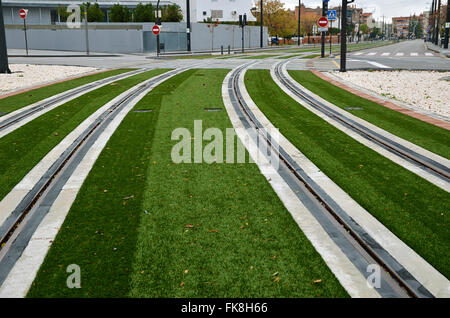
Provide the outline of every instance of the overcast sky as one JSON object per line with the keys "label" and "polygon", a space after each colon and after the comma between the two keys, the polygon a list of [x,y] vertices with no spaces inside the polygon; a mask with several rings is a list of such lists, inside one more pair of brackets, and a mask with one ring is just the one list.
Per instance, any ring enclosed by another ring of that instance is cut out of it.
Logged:
{"label": "overcast sky", "polygon": [[[362,7],[365,12],[373,12],[376,19],[381,18],[384,14],[389,19],[396,16],[408,16],[412,14],[420,14],[421,12],[429,10],[431,6],[431,0],[357,0],[353,3],[358,7]],[[318,0],[301,0],[308,7],[314,7],[321,6],[322,1]],[[300,2],[297,0],[280,0],[284,2],[286,7],[293,9]],[[337,6],[342,3],[342,1],[336,0],[331,0],[329,6]]]}

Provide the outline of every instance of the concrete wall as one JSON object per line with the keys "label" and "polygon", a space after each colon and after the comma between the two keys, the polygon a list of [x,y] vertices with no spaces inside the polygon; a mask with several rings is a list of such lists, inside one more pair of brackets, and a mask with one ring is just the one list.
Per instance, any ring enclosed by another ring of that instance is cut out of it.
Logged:
{"label": "concrete wall", "polygon": [[[115,23],[90,23],[89,28],[89,43],[90,51],[94,52],[117,53],[137,53],[154,52],[156,48],[156,37],[151,31],[154,23],[131,23],[127,24]],[[85,51],[85,29],[67,29],[64,25],[48,26],[50,25],[40,26],[31,26],[27,31],[29,48],[39,50]],[[222,44],[226,50],[229,44],[232,50],[241,48],[241,29],[234,25],[220,25],[212,30],[207,24],[199,23],[192,23],[192,51],[219,50]],[[165,52],[186,51],[186,23],[162,23],[161,43],[165,43]],[[23,28],[19,26],[7,25],[6,30],[7,48],[25,48]],[[260,47],[260,27],[245,27],[245,48]],[[265,28],[264,45],[267,45],[268,34]]]}
{"label": "concrete wall", "polygon": [[[27,20],[27,24],[33,25],[46,25],[51,24],[51,19],[50,8],[28,8]],[[7,24],[23,24],[23,19],[20,18],[19,13],[20,7],[3,7],[4,23]]]}

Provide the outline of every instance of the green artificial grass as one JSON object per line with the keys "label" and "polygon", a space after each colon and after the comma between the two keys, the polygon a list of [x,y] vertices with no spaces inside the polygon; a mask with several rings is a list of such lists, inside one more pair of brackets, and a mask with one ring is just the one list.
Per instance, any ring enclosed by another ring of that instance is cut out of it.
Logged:
{"label": "green artificial grass", "polygon": [[99,80],[116,75],[131,71],[131,69],[116,69],[118,70],[113,70],[96,74],[90,75],[75,79],[47,86],[2,99],[0,99],[0,112],[11,112],[44,99],[71,89]]}
{"label": "green artificial grass", "polygon": [[115,97],[143,81],[166,71],[167,70],[153,70],[148,72],[142,73],[95,90],[79,97],[44,114],[0,139],[0,189],[0,201],[42,158],[58,144],[73,130],[88,117],[98,109]]}
{"label": "green artificial grass", "polygon": [[[450,132],[447,130],[396,111],[355,95],[332,84],[322,79],[308,71],[289,71],[289,74],[304,87],[339,107],[391,133],[409,141],[446,158],[450,158]],[[353,107],[363,108],[363,110],[348,110]]]}
{"label": "green artificial grass", "polygon": [[[223,108],[221,89],[223,80],[228,70],[190,70],[176,76],[157,87],[137,105],[136,109],[151,108],[154,112],[145,114],[129,113],[110,140],[91,171],[42,265],[27,297],[349,297],[280,201],[255,164],[243,163],[187,163],[175,164],[171,158],[172,147],[179,142],[170,140],[173,130],[182,126],[193,132],[193,120],[203,120],[203,130],[213,126],[223,131],[231,125],[226,112],[206,112],[204,108]],[[78,264],[81,268],[81,289],[67,289],[66,284],[68,264]]]}
{"label": "green artificial grass", "polygon": [[246,75],[245,82],[250,95],[258,106],[281,133],[288,139],[320,169],[355,200],[395,234],[449,279],[450,275],[450,261],[449,254],[450,238],[448,234],[450,199],[448,193],[361,144],[300,105],[282,91],[271,78],[269,71],[263,70],[250,70]]}

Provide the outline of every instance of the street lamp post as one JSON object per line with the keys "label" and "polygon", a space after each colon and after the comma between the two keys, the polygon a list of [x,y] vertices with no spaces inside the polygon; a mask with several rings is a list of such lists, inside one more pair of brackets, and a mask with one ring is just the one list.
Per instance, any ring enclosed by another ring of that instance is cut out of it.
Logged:
{"label": "street lamp post", "polygon": [[263,22],[264,17],[263,10],[263,0],[261,0],[260,5],[260,47],[263,48],[263,31],[264,33]]}
{"label": "street lamp post", "polygon": [[299,4],[298,19],[298,45],[299,47],[301,43],[300,42],[301,25],[301,0],[299,0]]}
{"label": "street lamp post", "polygon": [[[157,25],[161,25],[161,23],[159,15],[159,8],[160,0],[158,0],[156,8],[156,19],[155,24]],[[160,52],[160,37],[158,32],[157,39],[157,55],[159,58]]]}
{"label": "street lamp post", "polygon": [[[321,34],[321,57],[324,58],[325,56],[325,32],[322,31]],[[323,0],[322,15],[322,17],[327,17],[328,15],[328,1],[330,0]]]}
{"label": "street lamp post", "polygon": [[449,45],[449,41],[450,25],[450,0],[447,0],[447,6],[446,23],[445,34],[444,45],[444,49],[448,49]]}
{"label": "street lamp post", "polygon": [[186,13],[187,31],[186,29],[187,35],[187,51],[190,52],[191,50],[191,32],[190,13],[190,0],[186,0]]}
{"label": "street lamp post", "polygon": [[11,73],[10,69],[9,68],[7,50],[6,43],[5,26],[4,28],[3,13],[2,4],[1,0],[0,1],[0,73]]}

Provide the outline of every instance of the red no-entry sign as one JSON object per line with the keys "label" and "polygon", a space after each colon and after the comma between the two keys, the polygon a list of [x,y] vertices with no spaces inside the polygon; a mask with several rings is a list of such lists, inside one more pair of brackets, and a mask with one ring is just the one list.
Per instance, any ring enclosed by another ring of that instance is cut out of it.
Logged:
{"label": "red no-entry sign", "polygon": [[154,25],[152,29],[152,31],[154,35],[158,35],[159,34],[161,30],[160,26],[156,25]]}
{"label": "red no-entry sign", "polygon": [[27,15],[27,11],[29,10],[24,9],[20,9],[19,14],[19,16],[23,19],[25,19]]}
{"label": "red no-entry sign", "polygon": [[328,19],[325,17],[321,17],[318,21],[318,26],[321,27],[326,27],[328,24]]}

